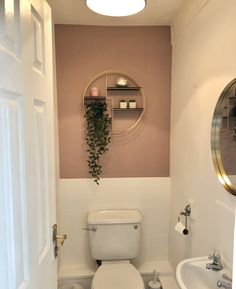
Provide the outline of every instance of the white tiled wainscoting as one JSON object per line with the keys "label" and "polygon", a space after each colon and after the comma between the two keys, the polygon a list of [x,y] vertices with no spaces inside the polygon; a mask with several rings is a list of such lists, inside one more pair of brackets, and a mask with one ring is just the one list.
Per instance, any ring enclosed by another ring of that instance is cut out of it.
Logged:
{"label": "white tiled wainscoting", "polygon": [[68,237],[61,251],[61,259],[62,273],[67,266],[78,266],[81,268],[84,264],[88,267],[93,268],[94,261],[91,257],[89,245],[89,241],[88,232],[82,229],[87,226],[87,218],[88,212],[93,210],[116,209],[138,209],[142,215],[142,229],[140,253],[134,264],[137,268],[142,263],[146,261],[153,260],[159,261],[168,259],[169,210],[169,195],[170,177],[164,178],[123,178],[103,179],[98,187],[91,179],[61,179],[58,181],[59,215],[59,223],[60,231],[67,235]]}

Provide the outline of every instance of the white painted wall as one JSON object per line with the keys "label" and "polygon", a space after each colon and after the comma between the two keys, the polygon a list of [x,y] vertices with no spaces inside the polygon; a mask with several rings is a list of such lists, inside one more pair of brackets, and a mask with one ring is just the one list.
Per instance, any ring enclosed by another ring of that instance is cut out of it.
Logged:
{"label": "white painted wall", "polygon": [[[171,211],[170,222],[169,255],[171,261],[174,266],[182,259],[189,257],[208,255],[214,249],[220,251],[227,263],[232,264],[232,260],[235,198],[224,190],[218,180],[212,163],[210,141],[212,116],[216,102],[223,89],[236,75],[236,38],[235,34],[236,14],[236,0],[230,0],[224,1],[220,0],[192,0],[187,2],[173,23],[172,31],[173,53],[172,92],[171,133]],[[177,234],[173,229],[177,219],[178,213],[187,203],[190,198],[196,202],[196,219],[191,222],[191,235],[185,238]]]}
{"label": "white painted wall", "polygon": [[168,259],[168,241],[169,219],[169,188],[170,178],[115,178],[113,179],[102,179],[98,187],[91,179],[62,179],[58,181],[60,205],[59,212],[61,221],[60,226],[62,232],[69,235],[62,249],[61,260],[61,266],[76,266],[93,268],[94,263],[90,256],[88,236],[88,232],[81,229],[86,226],[86,221],[87,213],[91,210],[120,208],[129,209],[139,209],[143,215],[142,228],[142,243],[140,256],[135,263],[138,267],[145,261],[156,261]]}

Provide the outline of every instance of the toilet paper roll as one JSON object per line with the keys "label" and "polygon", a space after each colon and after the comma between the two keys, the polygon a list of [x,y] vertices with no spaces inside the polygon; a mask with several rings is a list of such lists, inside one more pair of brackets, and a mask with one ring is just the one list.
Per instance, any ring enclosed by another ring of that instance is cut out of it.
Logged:
{"label": "toilet paper roll", "polygon": [[186,229],[184,225],[180,222],[178,222],[175,227],[175,230],[182,235],[188,235],[188,229]]}

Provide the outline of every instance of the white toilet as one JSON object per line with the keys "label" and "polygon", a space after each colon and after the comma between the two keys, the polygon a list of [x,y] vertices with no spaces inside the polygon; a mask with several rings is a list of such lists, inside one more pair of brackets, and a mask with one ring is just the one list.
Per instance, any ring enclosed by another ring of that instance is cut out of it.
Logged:
{"label": "white toilet", "polygon": [[144,283],[138,271],[130,262],[130,260],[138,256],[139,252],[140,238],[141,213],[137,210],[103,210],[101,211],[95,211],[89,212],[87,221],[88,225],[91,254],[94,259],[102,262],[95,274],[93,279],[91,289],[145,289]]}

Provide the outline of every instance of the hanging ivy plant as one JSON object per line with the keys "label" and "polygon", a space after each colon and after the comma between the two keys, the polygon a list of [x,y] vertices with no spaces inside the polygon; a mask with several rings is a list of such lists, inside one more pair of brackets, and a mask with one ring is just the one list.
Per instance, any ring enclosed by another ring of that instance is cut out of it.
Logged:
{"label": "hanging ivy plant", "polygon": [[86,120],[86,140],[87,144],[88,160],[87,160],[89,168],[89,172],[94,179],[94,181],[99,185],[100,176],[102,173],[102,166],[100,160],[101,156],[108,150],[108,146],[111,140],[110,135],[110,129],[111,119],[109,116],[107,109],[107,105],[106,101],[99,101],[95,100],[97,101],[85,102],[85,107],[86,111],[84,116]]}

